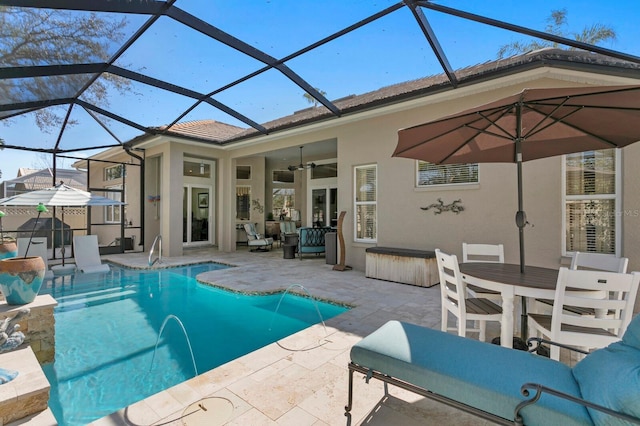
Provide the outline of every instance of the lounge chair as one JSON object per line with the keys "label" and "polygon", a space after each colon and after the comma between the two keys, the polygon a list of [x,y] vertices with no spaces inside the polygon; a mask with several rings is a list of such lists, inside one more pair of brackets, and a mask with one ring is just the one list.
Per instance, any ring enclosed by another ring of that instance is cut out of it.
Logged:
{"label": "lounge chair", "polygon": [[354,389],[353,372],[364,373],[367,383],[372,378],[383,380],[387,394],[387,384],[394,385],[502,425],[622,425],[640,423],[640,379],[638,373],[640,358],[640,315],[630,324],[621,340],[589,354],[572,368],[562,363],[524,351],[515,350],[399,321],[390,321],[353,346],[350,353],[348,392],[348,400],[345,413],[350,421]]}
{"label": "lounge chair", "polygon": [[[31,240],[31,244],[29,245],[30,238],[17,238],[18,256],[39,256],[43,259],[45,266],[45,274],[44,279],[52,279],[54,276],[53,271],[49,269],[48,262],[47,237],[33,237]],[[28,253],[26,252],[28,247]]]}
{"label": "lounge chair", "polygon": [[74,236],[74,255],[77,271],[87,273],[109,272],[110,268],[108,264],[103,264],[100,257],[97,236],[95,235],[88,235],[84,236]]}
{"label": "lounge chair", "polygon": [[247,243],[250,248],[250,251],[268,251],[267,247],[271,248],[273,244],[273,238],[268,237],[268,238],[263,237],[262,235],[258,233],[253,223],[245,223],[244,226],[247,236]]}

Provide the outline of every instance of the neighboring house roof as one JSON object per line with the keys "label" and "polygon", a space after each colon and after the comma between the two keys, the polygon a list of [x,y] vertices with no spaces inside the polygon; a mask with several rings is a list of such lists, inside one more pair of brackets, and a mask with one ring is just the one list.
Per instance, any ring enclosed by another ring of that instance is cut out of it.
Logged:
{"label": "neighboring house roof", "polygon": [[[640,79],[640,65],[602,55],[583,51],[547,48],[511,57],[487,62],[455,71],[459,87],[476,83],[545,66],[585,71],[610,75],[622,75],[626,77]],[[343,116],[445,91],[454,90],[445,74],[439,74],[388,86],[363,94],[349,96],[332,101]],[[239,127],[211,120],[175,124],[168,133],[218,145],[224,145],[262,135],[256,129]],[[326,120],[338,118],[322,105],[301,110],[289,115],[261,124],[271,133]],[[132,139],[127,144],[135,145],[152,136],[144,134]]]}
{"label": "neighboring house roof", "polygon": [[[45,169],[32,171],[31,173],[21,176],[15,179],[5,181],[4,183],[6,190],[6,196],[10,196],[30,191],[48,188],[54,186],[53,179],[53,171],[49,168]],[[86,172],[73,169],[56,169],[56,179],[58,182],[62,181],[67,185],[79,189],[86,190],[87,180]]]}

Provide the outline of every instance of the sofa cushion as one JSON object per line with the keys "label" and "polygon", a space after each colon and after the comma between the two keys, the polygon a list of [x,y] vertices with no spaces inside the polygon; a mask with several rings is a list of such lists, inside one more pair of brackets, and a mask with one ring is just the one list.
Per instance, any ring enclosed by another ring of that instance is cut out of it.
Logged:
{"label": "sofa cushion", "polygon": [[640,349],[640,315],[636,315],[632,320],[628,326],[623,336],[622,340],[624,343],[637,349]]}
{"label": "sofa cushion", "polygon": [[[352,347],[351,360],[357,364],[397,378],[436,393],[507,419],[513,419],[515,407],[526,398],[520,394],[520,387],[527,382],[540,383],[577,397],[582,397],[569,367],[561,363],[536,355],[466,338],[411,324],[395,321],[390,321]],[[541,425],[560,424],[564,426],[593,424],[585,407],[544,393],[538,402],[523,409],[521,413],[526,425]]]}
{"label": "sofa cushion", "polygon": [[[602,406],[640,418],[640,348],[629,345],[625,341],[633,341],[632,337],[637,338],[637,334],[628,335],[629,328],[624,336],[629,338],[612,344],[605,348],[597,350],[587,356],[574,367],[573,374],[580,387],[583,398]],[[592,419],[596,425],[625,425],[629,423],[613,417],[594,409],[589,409]],[[634,322],[638,325],[638,316]]]}

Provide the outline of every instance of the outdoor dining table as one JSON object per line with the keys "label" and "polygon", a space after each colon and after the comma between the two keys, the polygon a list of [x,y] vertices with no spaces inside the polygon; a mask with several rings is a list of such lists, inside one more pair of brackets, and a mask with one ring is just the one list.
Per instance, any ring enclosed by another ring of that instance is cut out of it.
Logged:
{"label": "outdoor dining table", "polygon": [[[515,296],[550,299],[554,299],[558,273],[558,269],[530,266],[525,266],[523,274],[519,265],[503,263],[460,263],[460,270],[463,279],[466,283],[501,293],[502,299],[501,346],[512,348],[513,344],[513,336],[514,324],[513,317]],[[527,331],[526,318],[526,306],[523,301],[521,327],[521,337],[526,338]]]}

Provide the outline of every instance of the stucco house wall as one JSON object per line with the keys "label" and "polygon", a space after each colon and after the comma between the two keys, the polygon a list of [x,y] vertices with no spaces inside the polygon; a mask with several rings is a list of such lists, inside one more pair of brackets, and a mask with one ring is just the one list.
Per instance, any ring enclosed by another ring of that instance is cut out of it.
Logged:
{"label": "stucco house wall", "polygon": [[[192,156],[216,159],[218,166],[216,193],[219,207],[216,212],[218,250],[235,251],[235,165],[252,164],[252,198],[260,199],[266,210],[262,217],[252,214],[251,220],[262,224],[268,208],[265,198],[270,192],[270,171],[281,165],[266,164],[263,157],[265,152],[330,140],[337,140],[338,182],[338,209],[347,211],[344,227],[347,264],[362,271],[365,266],[365,249],[373,245],[428,249],[438,248],[461,255],[462,242],[505,243],[507,262],[517,263],[519,258],[518,233],[515,223],[517,204],[516,169],[514,164],[479,164],[479,184],[455,188],[419,189],[415,187],[415,160],[391,157],[396,144],[398,129],[429,121],[517,93],[524,88],[632,84],[638,81],[621,73],[611,75],[560,68],[543,67],[484,81],[479,83],[341,117],[245,140],[241,142],[218,147],[201,143],[179,141],[179,137],[155,136],[138,145],[146,150],[146,159],[161,156],[162,204],[159,231],[169,242],[169,255],[182,254],[181,230],[169,224],[181,223],[181,209],[165,200],[182,199],[181,164],[186,151]],[[562,156],[524,163],[524,207],[531,225],[525,229],[526,260],[529,265],[556,267],[563,262],[562,213],[563,208],[562,179]],[[639,163],[640,145],[622,149],[623,199],[620,255],[630,258],[630,269],[640,269],[638,218],[640,214],[637,172],[634,165]],[[377,164],[378,192],[378,235],[375,244],[355,243],[353,232],[353,166]],[[459,198],[465,210],[459,214],[449,212],[437,215],[419,208],[437,202],[439,197],[446,205]],[[296,208],[301,208],[305,220],[306,198],[297,199]]]}

